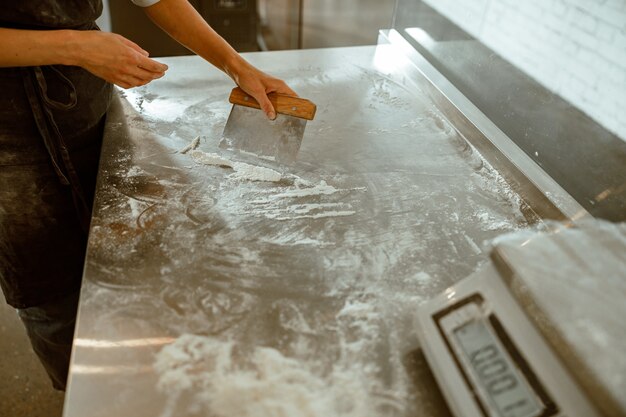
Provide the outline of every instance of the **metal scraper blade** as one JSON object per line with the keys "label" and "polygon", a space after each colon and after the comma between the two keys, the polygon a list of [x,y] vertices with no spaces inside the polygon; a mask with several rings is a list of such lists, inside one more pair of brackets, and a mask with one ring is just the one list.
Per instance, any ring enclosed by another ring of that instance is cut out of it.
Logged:
{"label": "metal scraper blade", "polygon": [[225,127],[220,147],[224,149],[247,152],[282,163],[291,163],[295,160],[301,145],[307,120],[313,120],[316,112],[316,105],[309,100],[294,96],[270,92],[267,96],[276,111],[277,117],[272,121],[260,110],[260,106],[253,97],[237,86],[231,92],[229,101],[233,106]]}
{"label": "metal scraper blade", "polygon": [[220,148],[239,151],[249,152],[266,158],[273,159],[280,163],[290,163],[295,161],[300,148],[307,120],[278,113],[275,120],[269,120],[261,110],[234,104],[227,121],[220,144]]}

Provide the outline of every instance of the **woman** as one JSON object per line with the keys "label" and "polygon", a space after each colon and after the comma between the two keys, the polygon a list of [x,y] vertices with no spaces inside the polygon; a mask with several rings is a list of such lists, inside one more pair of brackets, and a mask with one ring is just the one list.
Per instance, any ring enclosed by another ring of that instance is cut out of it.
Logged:
{"label": "woman", "polygon": [[[94,22],[102,10],[101,0],[3,0],[0,9],[0,283],[7,302],[17,308],[35,350],[57,389],[65,389],[79,291],[105,115],[112,95],[112,83],[124,88],[140,86],[165,75],[168,66],[151,59],[141,47],[118,35],[100,32]],[[233,81],[255,98],[270,119],[276,117],[267,95],[270,91],[296,95],[284,82],[263,73],[245,61],[213,30],[186,0],[134,0],[154,22],[178,41],[229,75]]]}

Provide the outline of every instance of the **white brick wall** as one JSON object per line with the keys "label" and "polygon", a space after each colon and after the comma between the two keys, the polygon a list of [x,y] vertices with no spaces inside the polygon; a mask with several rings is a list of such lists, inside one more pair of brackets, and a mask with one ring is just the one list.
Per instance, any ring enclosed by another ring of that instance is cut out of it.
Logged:
{"label": "white brick wall", "polygon": [[549,89],[570,102],[606,128],[626,141],[626,0],[424,0],[432,7]]}

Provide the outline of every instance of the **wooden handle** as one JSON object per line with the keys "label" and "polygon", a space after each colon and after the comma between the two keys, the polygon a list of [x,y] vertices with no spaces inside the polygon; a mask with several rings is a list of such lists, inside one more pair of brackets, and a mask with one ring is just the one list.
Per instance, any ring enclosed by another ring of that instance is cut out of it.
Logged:
{"label": "wooden handle", "polygon": [[[269,93],[268,97],[276,112],[279,113],[309,120],[313,120],[316,110],[316,105],[309,100],[283,94],[275,93]],[[237,87],[232,90],[229,99],[229,103],[260,109],[260,106],[254,98],[246,93],[241,88]]]}

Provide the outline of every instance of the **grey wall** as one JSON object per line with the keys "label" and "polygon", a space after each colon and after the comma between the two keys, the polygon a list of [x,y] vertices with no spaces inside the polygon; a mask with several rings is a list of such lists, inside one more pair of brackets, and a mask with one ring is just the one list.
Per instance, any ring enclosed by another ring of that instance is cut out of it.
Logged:
{"label": "grey wall", "polygon": [[550,90],[563,97],[613,133],[626,140],[626,56],[626,0],[423,0],[428,4]]}

